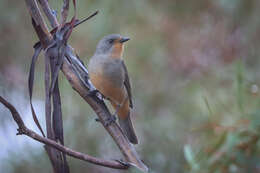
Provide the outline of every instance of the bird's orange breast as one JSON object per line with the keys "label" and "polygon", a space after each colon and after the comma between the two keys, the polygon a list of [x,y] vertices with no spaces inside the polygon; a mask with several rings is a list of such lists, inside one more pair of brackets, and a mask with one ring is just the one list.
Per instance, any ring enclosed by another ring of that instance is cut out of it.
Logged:
{"label": "bird's orange breast", "polygon": [[94,73],[90,74],[90,79],[91,81],[98,90],[106,97],[113,100],[114,101],[118,104],[121,104],[122,100],[123,101],[126,94],[124,90],[124,88],[121,88],[116,85],[115,84],[113,81],[109,80],[106,76],[102,74],[100,74]]}
{"label": "bird's orange breast", "polygon": [[122,43],[118,42],[117,42],[115,43],[114,43],[112,52],[110,56],[113,58],[121,58],[123,54],[124,49],[124,45]]}

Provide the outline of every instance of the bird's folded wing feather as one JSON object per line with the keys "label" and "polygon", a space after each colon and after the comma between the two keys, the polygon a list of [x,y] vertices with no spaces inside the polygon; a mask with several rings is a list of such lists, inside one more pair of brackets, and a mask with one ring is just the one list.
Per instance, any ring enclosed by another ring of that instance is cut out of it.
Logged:
{"label": "bird's folded wing feather", "polygon": [[125,78],[124,81],[124,85],[127,91],[128,96],[131,109],[132,107],[133,109],[132,96],[131,89],[131,85],[129,79],[128,72],[125,64],[123,60],[122,62],[122,64],[124,71]]}

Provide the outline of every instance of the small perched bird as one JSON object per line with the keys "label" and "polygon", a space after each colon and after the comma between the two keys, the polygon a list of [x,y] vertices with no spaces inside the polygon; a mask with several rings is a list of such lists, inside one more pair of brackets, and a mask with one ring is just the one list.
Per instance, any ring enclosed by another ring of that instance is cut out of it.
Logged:
{"label": "small perched bird", "polygon": [[118,115],[119,121],[120,126],[127,137],[131,143],[136,144],[138,143],[137,137],[134,130],[131,120],[130,114],[130,110],[133,106],[132,101],[131,87],[129,79],[128,72],[122,57],[124,49],[124,43],[130,39],[122,36],[118,34],[112,34],[107,36],[100,40],[97,46],[94,56],[90,60],[88,66],[89,71],[90,79],[99,92],[101,92],[104,97],[108,99],[114,108],[117,115]]}

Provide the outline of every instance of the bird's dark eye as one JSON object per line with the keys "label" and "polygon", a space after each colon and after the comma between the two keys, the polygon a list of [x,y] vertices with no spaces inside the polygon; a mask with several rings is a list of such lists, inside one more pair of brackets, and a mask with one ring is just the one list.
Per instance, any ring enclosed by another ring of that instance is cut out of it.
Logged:
{"label": "bird's dark eye", "polygon": [[108,40],[111,45],[114,41],[114,39],[110,39]]}

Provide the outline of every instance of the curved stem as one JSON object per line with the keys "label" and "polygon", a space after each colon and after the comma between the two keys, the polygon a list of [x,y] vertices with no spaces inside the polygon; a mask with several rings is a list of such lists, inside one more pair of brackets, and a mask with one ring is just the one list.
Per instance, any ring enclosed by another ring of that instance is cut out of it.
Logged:
{"label": "curved stem", "polygon": [[40,142],[57,149],[58,150],[68,155],[78,159],[92,163],[98,165],[111,168],[120,169],[126,169],[129,167],[117,161],[106,160],[94,157],[71,149],[60,144],[53,140],[41,136],[35,132],[27,128],[22,119],[20,115],[12,104],[11,104],[2,97],[0,95],[0,102],[7,108],[8,108],[11,113],[13,118],[16,122],[18,126],[18,135],[25,135],[34,139]]}

